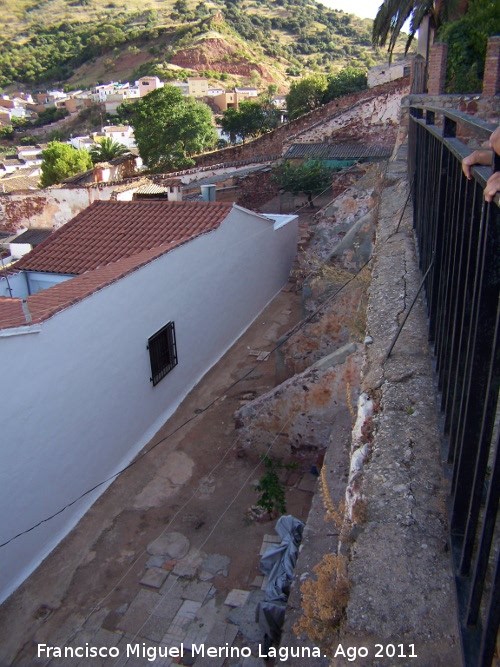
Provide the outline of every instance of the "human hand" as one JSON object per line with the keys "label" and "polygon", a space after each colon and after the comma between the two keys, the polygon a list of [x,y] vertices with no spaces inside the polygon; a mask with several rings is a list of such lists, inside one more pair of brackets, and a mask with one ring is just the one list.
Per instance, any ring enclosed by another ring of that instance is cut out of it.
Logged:
{"label": "human hand", "polygon": [[472,175],[471,176],[470,168],[474,165],[479,165],[486,166],[491,165],[492,162],[493,152],[489,150],[474,150],[469,156],[465,157],[462,161],[462,168],[463,172],[468,179],[471,179]]}
{"label": "human hand", "polygon": [[487,202],[492,202],[493,199],[496,193],[500,191],[500,172],[495,172],[488,180],[485,187],[484,192],[484,197]]}

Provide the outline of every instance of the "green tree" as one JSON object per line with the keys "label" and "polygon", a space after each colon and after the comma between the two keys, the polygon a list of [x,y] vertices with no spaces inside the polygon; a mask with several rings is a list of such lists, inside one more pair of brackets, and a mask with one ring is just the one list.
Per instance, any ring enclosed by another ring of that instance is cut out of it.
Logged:
{"label": "green tree", "polygon": [[128,152],[128,149],[123,145],[109,137],[105,137],[99,141],[97,145],[92,146],[89,152],[93,163],[95,164],[99,162],[105,162]]}
{"label": "green tree", "polygon": [[468,0],[384,0],[380,7],[374,20],[372,32],[372,42],[374,46],[384,46],[388,43],[388,51],[391,57],[400,33],[406,21],[410,18],[410,30],[406,45],[407,52],[418,29],[425,18],[429,16],[431,29],[438,30],[444,23],[455,20],[467,12]]}
{"label": "green tree", "polygon": [[466,93],[481,92],[482,86],[488,37],[500,33],[500,13],[497,0],[471,0],[467,13],[462,18],[444,25],[438,33],[439,40],[448,43],[447,86],[447,91],[451,93]]}
{"label": "green tree", "polygon": [[0,139],[5,139],[10,140],[14,139],[14,129],[12,125],[7,125],[1,128],[0,129]]}
{"label": "green tree", "polygon": [[129,124],[135,113],[137,102],[136,100],[133,101],[129,100],[125,100],[117,107],[116,112],[113,116],[109,116],[108,120],[114,124],[122,124],[126,125]]}
{"label": "green tree", "polygon": [[286,97],[287,106],[289,118],[292,120],[318,107],[323,103],[323,99],[328,83],[326,76],[319,74],[315,74],[304,78],[297,82],[292,82],[290,90]]}
{"label": "green tree", "polygon": [[325,190],[331,183],[332,179],[333,169],[324,165],[321,161],[316,160],[312,160],[293,167],[289,162],[285,162],[278,166],[274,174],[274,179],[278,184],[281,189],[296,195],[302,192],[307,195],[310,207],[315,208],[312,199],[314,194],[318,194]]}
{"label": "green tree", "polygon": [[78,173],[86,171],[92,167],[92,161],[88,152],[84,149],[76,150],[71,145],[58,142],[50,142],[45,150],[42,151],[41,182],[42,187],[46,187],[60,182],[69,177]]}
{"label": "green tree", "polygon": [[262,100],[255,102],[248,100],[240,103],[238,110],[231,108],[223,112],[223,117],[221,121],[221,128],[231,137],[231,141],[234,143],[238,135],[244,140],[249,137],[255,137],[265,133],[277,127],[280,115],[277,109],[268,98],[263,98]]}
{"label": "green tree", "polygon": [[258,484],[254,489],[261,494],[256,504],[261,507],[268,513],[271,518],[273,514],[278,514],[283,515],[286,511],[286,503],[285,488],[279,479],[279,473],[283,470],[289,471],[296,468],[298,464],[295,462],[285,464],[279,459],[274,459],[266,455],[261,457],[261,460],[267,470],[260,479]]}
{"label": "green tree", "polygon": [[366,70],[352,67],[345,67],[336,74],[332,76],[328,77],[328,84],[323,97],[325,103],[345,95],[363,90],[367,88],[367,77]]}
{"label": "green tree", "polygon": [[150,170],[158,172],[187,168],[194,163],[190,156],[201,153],[205,150],[213,148],[217,141],[217,135],[213,122],[213,115],[208,106],[189,98],[184,98],[180,90],[172,86],[165,86],[151,92],[136,104],[131,122],[141,157]]}

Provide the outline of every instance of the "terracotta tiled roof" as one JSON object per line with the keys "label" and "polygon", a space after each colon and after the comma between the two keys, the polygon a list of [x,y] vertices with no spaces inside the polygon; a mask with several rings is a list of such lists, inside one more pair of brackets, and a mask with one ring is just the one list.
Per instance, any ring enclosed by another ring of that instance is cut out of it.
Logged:
{"label": "terracotta tiled roof", "polygon": [[29,190],[37,190],[40,179],[40,175],[24,176],[18,176],[15,174],[9,178],[0,178],[0,193],[8,193]]}
{"label": "terracotta tiled roof", "polygon": [[20,299],[14,299],[0,296],[0,328],[7,328],[20,326],[26,324],[26,319],[23,312],[22,303]]}
{"label": "terracotta tiled roof", "polygon": [[198,203],[150,201],[97,201],[58,230],[46,241],[22,258],[16,265],[18,269],[67,274],[81,274],[126,257],[130,257],[142,251],[163,246],[167,248],[173,244],[179,244],[218,227],[231,209],[231,203]]}
{"label": "terracotta tiled roof", "polygon": [[232,203],[201,202],[197,203],[149,201],[116,202],[101,201],[96,202],[54,233],[44,242],[17,262],[16,269],[80,275],[30,296],[26,300],[30,321],[28,321],[20,299],[0,298],[0,329],[38,323],[103,288],[180,245],[202,234],[216,229],[228,215],[232,207]]}

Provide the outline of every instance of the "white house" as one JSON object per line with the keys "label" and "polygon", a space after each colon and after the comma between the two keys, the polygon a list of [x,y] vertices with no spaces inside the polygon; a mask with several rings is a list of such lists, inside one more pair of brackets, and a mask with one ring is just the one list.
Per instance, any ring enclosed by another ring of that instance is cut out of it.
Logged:
{"label": "white house", "polygon": [[28,146],[20,147],[17,152],[17,156],[19,160],[22,160],[27,167],[38,166],[42,164],[43,160],[41,154],[43,150],[47,147],[47,144],[39,144],[34,146]]}
{"label": "white house", "polygon": [[10,256],[14,259],[18,259],[29,252],[35,247],[44,241],[52,232],[52,230],[36,229],[28,229],[17,236],[9,242],[9,248]]}
{"label": "white house", "polygon": [[396,62],[390,64],[375,66],[368,70],[367,79],[368,87],[372,87],[407,76],[409,76],[411,68],[411,59],[407,59]]}
{"label": "white house", "polygon": [[124,145],[128,148],[132,148],[136,147],[134,132],[132,127],[128,125],[124,126],[106,126],[102,127],[102,132],[106,138],[109,138],[116,142]]}
{"label": "white house", "polygon": [[[259,214],[228,203],[143,201],[94,203],[16,263],[17,271],[0,281],[0,363],[4,377],[9,379],[2,397],[2,446],[0,450],[0,545],[0,601],[14,591],[64,537],[105,489],[108,482],[81,498],[83,494],[121,469],[139,452],[211,366],[215,364],[286,282],[296,253],[297,216]],[[55,513],[79,497],[75,504]]]}
{"label": "white house", "polygon": [[245,97],[245,99],[250,98],[256,98],[258,95],[258,89],[253,87],[235,87],[234,90],[238,95]]}
{"label": "white house", "polygon": [[[71,137],[69,142],[74,148],[78,150],[80,149],[84,149],[88,151],[95,145],[95,141],[93,137],[88,136],[81,136]],[[105,137],[103,133],[101,138]]]}
{"label": "white house", "polygon": [[119,84],[116,82],[109,82],[111,83],[97,85],[92,91],[92,100],[97,103],[104,103],[109,95],[113,94]]}
{"label": "white house", "polygon": [[135,83],[138,88],[140,97],[144,97],[155,89],[163,87],[164,83],[156,76],[144,76]]}

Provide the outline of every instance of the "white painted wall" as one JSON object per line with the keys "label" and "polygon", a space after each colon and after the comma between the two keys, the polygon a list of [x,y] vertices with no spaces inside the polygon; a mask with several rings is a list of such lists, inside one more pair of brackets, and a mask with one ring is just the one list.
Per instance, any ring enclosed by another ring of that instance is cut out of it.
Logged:
{"label": "white painted wall", "polygon": [[404,77],[405,68],[410,67],[411,63],[412,62],[404,60],[396,63],[373,67],[368,70],[367,79],[367,83],[369,88]]}
{"label": "white painted wall", "polygon": [[[31,335],[5,335],[16,331],[0,331],[0,363],[4,377],[12,378],[2,400],[2,444],[0,448],[0,544],[40,521],[123,467],[145,445],[203,375],[237,339],[285,283],[295,255],[297,236],[297,220],[281,226],[235,206],[219,229],[191,241],[35,327]],[[37,567],[105,489],[105,485],[48,522],[0,549],[0,599],[4,599]],[[179,364],[155,388],[151,386],[147,339],[171,319],[175,322]]]}

